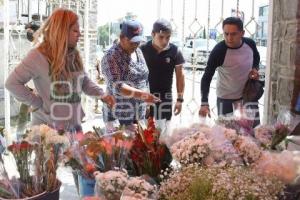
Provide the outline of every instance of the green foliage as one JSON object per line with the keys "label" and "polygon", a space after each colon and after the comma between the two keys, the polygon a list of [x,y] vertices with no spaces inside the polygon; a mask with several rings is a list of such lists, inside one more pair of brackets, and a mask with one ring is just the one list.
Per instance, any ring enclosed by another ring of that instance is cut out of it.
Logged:
{"label": "green foliage", "polygon": [[197,177],[192,183],[188,189],[189,192],[187,193],[191,194],[191,200],[209,199],[209,196],[210,198],[212,194],[211,193],[213,186],[211,180],[203,178],[204,177]]}
{"label": "green foliage", "polygon": [[[108,23],[99,27],[98,30],[98,44],[103,47],[105,47],[113,42],[113,40],[114,40],[119,37],[120,31],[120,23],[122,20],[118,21],[120,22]],[[109,39],[111,40],[109,43]]]}
{"label": "green foliage", "polygon": [[109,44],[109,24],[105,24],[105,25],[99,27],[98,30],[98,40],[100,45],[104,47],[108,44]]}
{"label": "green foliage", "polygon": [[246,195],[246,196],[245,200],[257,200],[257,199],[253,194],[250,194]]}

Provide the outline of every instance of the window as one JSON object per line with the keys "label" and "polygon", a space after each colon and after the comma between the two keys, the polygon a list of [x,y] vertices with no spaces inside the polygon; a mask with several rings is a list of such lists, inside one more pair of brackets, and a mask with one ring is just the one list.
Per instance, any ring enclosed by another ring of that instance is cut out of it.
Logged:
{"label": "window", "polygon": [[268,5],[266,6],[260,7],[259,10],[259,16],[267,16],[268,14]]}
{"label": "window", "polygon": [[268,23],[266,22],[263,23],[264,26],[262,28],[262,37],[267,38],[268,28]]}
{"label": "window", "polygon": [[260,7],[259,10],[259,16],[263,16],[263,7]]}

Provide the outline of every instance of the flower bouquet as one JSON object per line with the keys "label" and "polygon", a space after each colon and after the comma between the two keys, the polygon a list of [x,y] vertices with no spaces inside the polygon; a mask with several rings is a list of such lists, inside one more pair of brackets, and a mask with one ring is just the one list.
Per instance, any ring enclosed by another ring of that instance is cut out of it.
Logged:
{"label": "flower bouquet", "polygon": [[[54,199],[58,198],[60,183],[56,176],[56,171],[62,150],[69,145],[67,137],[59,134],[54,130],[45,125],[34,126],[25,134],[25,138],[22,141],[16,142],[7,147],[8,152],[2,153],[0,161],[1,163],[1,173],[0,190],[7,194],[3,196],[0,192],[0,197],[10,197],[10,199],[28,198],[43,193],[51,195],[56,190]],[[11,174],[9,177],[5,167],[9,166],[13,167],[15,161],[16,171],[10,170]],[[6,161],[13,161],[13,163],[6,164]],[[5,157],[8,159],[3,159]],[[6,192],[9,191],[9,194]]]}
{"label": "flower bouquet", "polygon": [[296,179],[297,175],[297,165],[300,165],[293,158],[292,152],[288,151],[283,151],[279,153],[264,151],[261,156],[253,165],[253,167],[258,173],[266,175],[272,177],[276,177],[283,182],[287,184],[291,183]]}
{"label": "flower bouquet", "polygon": [[[230,166],[239,165],[243,165],[243,162],[238,151],[234,148],[233,143],[239,138],[235,130],[224,128],[226,127],[216,125],[212,127],[198,126],[198,129],[194,131],[194,133],[187,136],[183,139],[175,143],[171,147],[171,151],[173,156],[175,160],[179,161],[181,165],[186,165],[196,163],[200,165],[208,166],[217,165],[232,165]],[[185,131],[180,134],[184,135]],[[193,130],[194,128],[190,129]]]}
{"label": "flower bouquet", "polygon": [[[146,177],[130,177],[124,190],[123,191],[122,195],[120,200],[154,200],[158,198],[158,189],[157,185],[149,183],[151,182],[151,177],[150,180]],[[146,180],[148,179],[149,181]]]}
{"label": "flower bouquet", "polygon": [[96,132],[88,132],[81,137],[77,142],[72,142],[71,146],[65,153],[66,160],[66,164],[69,165],[74,169],[79,170],[84,176],[88,177],[93,178],[93,172],[98,171],[105,172],[115,168],[124,168],[125,164],[126,157],[132,145],[132,140],[121,130],[112,134],[99,136]]}
{"label": "flower bouquet", "polygon": [[63,156],[63,152],[70,146],[69,139],[63,132],[59,132],[45,125],[38,126],[34,126],[27,132],[25,136],[25,140],[34,145],[34,150],[35,158],[34,162],[36,174],[36,187],[43,188],[45,187],[46,191],[51,191],[58,187],[60,183],[56,177],[56,171],[58,167],[58,163]]}
{"label": "flower bouquet", "polygon": [[216,123],[220,125],[224,126],[227,128],[236,130],[238,134],[243,135],[248,135],[253,136],[253,120],[247,117],[244,117],[243,115],[239,117],[233,116],[225,117],[223,116],[218,118]]}
{"label": "flower bouquet", "polygon": [[84,134],[80,133],[72,134],[71,140],[72,146],[64,153],[65,157],[66,165],[71,166],[73,170],[77,172],[78,176],[78,188],[79,192],[82,197],[89,196],[94,194],[95,179],[94,174],[95,171],[106,172],[113,169],[118,168],[124,168],[127,155],[132,145],[131,139],[126,135],[125,131],[121,130],[115,132],[111,134],[104,134],[98,129],[94,128],[95,132],[90,131]]}
{"label": "flower bouquet", "polygon": [[272,141],[270,146],[271,146],[270,148],[274,150],[279,148],[277,147],[281,142],[285,140],[288,135],[291,131],[287,125],[281,124],[276,124],[275,126],[275,130],[272,136]]}
{"label": "flower bouquet", "polygon": [[96,192],[96,196],[100,197],[107,200],[119,200],[125,187],[126,187],[128,179],[128,175],[126,171],[118,170],[111,170],[103,173],[99,172],[95,172],[96,185],[95,188]]}
{"label": "flower bouquet", "polygon": [[204,166],[210,166],[214,165],[223,166],[240,166],[244,164],[242,159],[238,151],[234,147],[234,142],[238,139],[238,135],[237,135],[235,130],[231,129],[228,129],[217,125],[212,127],[210,132],[207,136],[210,140],[211,141],[209,145],[210,150],[208,151],[210,152],[208,156],[204,159]]}
{"label": "flower bouquet", "polygon": [[181,127],[175,128],[173,129],[171,134],[165,139],[168,146],[169,147],[170,147],[175,143],[185,138],[186,137],[193,135],[201,130],[201,132],[206,133],[207,133],[211,131],[211,129],[208,125],[200,123],[194,123],[186,127]]}
{"label": "flower bouquet", "polygon": [[254,129],[254,136],[258,141],[263,148],[266,149],[270,149],[272,143],[272,139],[274,132],[274,127],[269,125],[260,125]]}
{"label": "flower bouquet", "polygon": [[253,163],[259,159],[262,153],[262,151],[258,145],[254,142],[253,138],[245,136],[239,136],[237,140],[234,142],[234,146],[237,150],[244,160],[246,165]]}
{"label": "flower bouquet", "polygon": [[95,192],[96,196],[106,200],[123,200],[130,199],[143,200],[158,199],[158,188],[154,180],[147,176],[137,177],[129,177],[126,170],[114,169],[116,170],[111,170],[103,173],[99,172],[94,173],[96,181]]}
{"label": "flower bouquet", "polygon": [[289,134],[291,131],[287,125],[279,123],[277,123],[273,126],[269,125],[262,125],[256,128],[255,129],[255,133],[254,135],[256,139],[260,142],[261,146],[265,148],[266,149],[278,150],[283,149],[278,145],[282,142],[285,141],[289,142],[287,140],[288,133]]}
{"label": "flower bouquet", "polygon": [[172,173],[169,178],[162,181],[159,193],[160,197],[158,198],[165,200],[170,199],[174,200],[189,199],[202,199],[225,200],[248,199],[260,199],[271,200],[278,199],[279,194],[283,192],[284,184],[274,177],[265,176],[258,174],[250,168],[244,167],[213,167],[205,168],[194,165],[190,165]]}
{"label": "flower bouquet", "polygon": [[211,140],[203,133],[199,131],[193,135],[189,136],[178,142],[177,142],[171,146],[171,150],[172,154],[177,161],[184,165],[187,165],[191,163],[202,163],[203,159],[209,154],[210,147],[209,147]]}
{"label": "flower bouquet", "polygon": [[19,183],[17,179],[11,180],[13,179],[10,179],[7,171],[5,167],[4,157],[6,153],[6,151],[5,153],[7,147],[6,142],[4,135],[4,128],[2,127],[0,127],[0,178],[0,197],[4,198],[5,199],[11,199],[16,198],[20,196],[18,187],[16,187],[14,183]]}
{"label": "flower bouquet", "polygon": [[155,123],[153,118],[148,118],[147,128],[144,130],[140,124],[133,141],[133,145],[130,151],[129,156],[132,165],[134,170],[133,174],[137,176],[141,175],[146,174],[158,181],[158,176],[161,171],[162,170],[168,167],[172,160],[172,157],[166,144],[161,143],[159,139],[161,134],[160,130],[155,127]]}

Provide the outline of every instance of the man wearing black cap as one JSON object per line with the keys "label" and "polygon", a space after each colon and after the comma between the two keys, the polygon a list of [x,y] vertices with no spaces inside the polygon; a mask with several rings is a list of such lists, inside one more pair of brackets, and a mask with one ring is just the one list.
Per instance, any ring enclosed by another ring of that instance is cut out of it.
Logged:
{"label": "man wearing black cap", "polygon": [[121,125],[132,125],[137,120],[144,119],[145,117],[147,105],[143,102],[150,103],[156,103],[160,99],[156,97],[148,92],[148,71],[145,60],[141,51],[138,47],[140,43],[144,38],[142,35],[142,25],[137,21],[133,20],[129,20],[122,23],[121,26],[120,42],[112,46],[103,57],[101,64],[102,71],[105,77],[105,81],[107,85],[107,92],[110,94],[115,96],[116,100],[116,104],[115,109],[112,110],[106,106],[103,107],[104,122],[112,121],[118,119]]}
{"label": "man wearing black cap", "polygon": [[152,40],[141,46],[142,51],[146,61],[149,71],[149,78],[150,92],[160,98],[162,102],[156,103],[156,106],[151,106],[150,111],[150,116],[153,116],[157,119],[163,119],[170,120],[172,115],[172,86],[173,76],[174,70],[176,74],[177,97],[174,109],[174,114],[177,115],[181,112],[183,100],[184,87],[185,83],[184,80],[183,67],[184,59],[181,52],[175,44],[169,43],[172,32],[172,28],[170,22],[164,19],[158,19],[153,25],[152,36]]}

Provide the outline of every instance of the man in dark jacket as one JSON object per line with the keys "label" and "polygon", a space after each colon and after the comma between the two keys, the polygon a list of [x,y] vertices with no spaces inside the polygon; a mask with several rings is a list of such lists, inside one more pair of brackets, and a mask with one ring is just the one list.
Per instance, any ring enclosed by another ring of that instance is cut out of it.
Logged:
{"label": "man in dark jacket", "polygon": [[[242,102],[242,95],[245,84],[249,78],[257,80],[259,77],[258,70],[260,59],[259,53],[255,43],[252,39],[243,37],[244,36],[243,23],[241,19],[236,17],[229,17],[224,20],[223,23],[224,40],[217,44],[212,51],[209,57],[206,69],[201,81],[201,107],[199,111],[199,115],[205,117],[206,115],[210,116],[210,111],[208,98],[210,85],[213,75],[218,67],[217,88],[217,101],[218,115],[225,115],[233,112],[233,107],[238,104],[237,102]],[[258,109],[258,105],[251,106],[256,108],[256,115],[259,121]]]}

